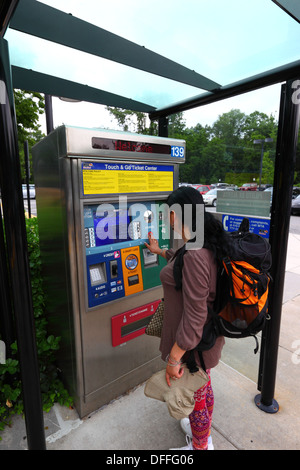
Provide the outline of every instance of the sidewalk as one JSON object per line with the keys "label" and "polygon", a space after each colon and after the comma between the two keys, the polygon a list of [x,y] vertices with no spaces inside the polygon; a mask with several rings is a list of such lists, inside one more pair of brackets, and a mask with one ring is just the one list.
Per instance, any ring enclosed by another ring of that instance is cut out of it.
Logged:
{"label": "sidewalk", "polygon": [[[256,387],[259,355],[253,355],[254,343],[252,338],[238,341],[226,339],[226,343],[220,364],[212,372],[212,381],[215,397],[215,404],[212,428],[212,436],[215,450],[300,450],[300,404],[298,399],[300,384],[300,235],[290,234],[289,239],[281,326],[280,345],[278,355],[277,376],[275,398],[281,406],[277,414],[267,414],[257,408],[253,400],[258,391]],[[144,384],[80,421],[75,410],[71,410],[55,405],[49,413],[44,415],[47,450],[140,450],[165,451],[172,447],[179,447],[185,445],[185,437],[180,428],[179,422],[170,416],[164,403],[144,397]],[[25,422],[18,416],[14,421],[13,427],[4,430],[0,444],[0,450],[27,449]]]}

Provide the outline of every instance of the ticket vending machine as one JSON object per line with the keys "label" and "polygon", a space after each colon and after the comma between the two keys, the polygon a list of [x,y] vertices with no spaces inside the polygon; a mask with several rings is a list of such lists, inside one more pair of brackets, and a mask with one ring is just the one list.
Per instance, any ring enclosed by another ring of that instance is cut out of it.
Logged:
{"label": "ticket vending machine", "polygon": [[145,336],[145,328],[163,296],[159,274],[166,261],[160,256],[152,254],[145,246],[150,231],[158,239],[161,248],[168,248],[170,244],[169,224],[164,212],[166,199],[172,190],[178,186],[179,165],[185,161],[185,141],[102,130],[74,128],[63,126],[55,130],[33,148],[34,172],[41,253],[42,258],[44,286],[47,298],[46,306],[50,331],[61,337],[58,366],[70,392],[74,395],[76,407],[80,416],[84,416],[141,383],[163,366],[159,352],[159,339]]}

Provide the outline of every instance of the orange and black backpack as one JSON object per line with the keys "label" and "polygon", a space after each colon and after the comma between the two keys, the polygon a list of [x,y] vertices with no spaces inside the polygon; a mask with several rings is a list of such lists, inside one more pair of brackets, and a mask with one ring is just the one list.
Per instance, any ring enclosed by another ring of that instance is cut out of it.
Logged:
{"label": "orange and black backpack", "polygon": [[[225,257],[219,260],[216,295],[212,311],[209,309],[210,320],[204,327],[202,339],[196,349],[202,357],[201,352],[210,349],[214,344],[218,335],[232,338],[242,338],[253,336],[256,341],[255,354],[258,350],[258,342],[256,336],[264,327],[266,321],[269,317],[268,312],[268,302],[269,284],[271,279],[270,272],[272,261],[270,245],[266,239],[254,233],[240,231],[230,233],[233,246],[233,255]],[[185,248],[183,247],[176,258],[174,265],[174,277],[177,289],[181,288]]]}

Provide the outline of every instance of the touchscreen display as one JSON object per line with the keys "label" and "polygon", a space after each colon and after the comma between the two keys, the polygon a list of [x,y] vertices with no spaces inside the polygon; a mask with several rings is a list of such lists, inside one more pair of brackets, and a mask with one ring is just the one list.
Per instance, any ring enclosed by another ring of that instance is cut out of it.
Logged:
{"label": "touchscreen display", "polygon": [[94,222],[95,246],[101,246],[129,240],[130,238],[128,232],[129,218],[127,210],[122,210],[114,209],[116,210],[105,211],[103,215],[97,215],[95,210],[93,216]]}

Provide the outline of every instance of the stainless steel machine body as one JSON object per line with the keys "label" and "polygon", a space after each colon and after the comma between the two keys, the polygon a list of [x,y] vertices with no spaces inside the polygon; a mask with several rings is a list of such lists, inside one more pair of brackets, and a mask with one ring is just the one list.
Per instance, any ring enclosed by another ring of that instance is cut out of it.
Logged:
{"label": "stainless steel machine body", "polygon": [[147,337],[144,333],[145,327],[163,295],[159,277],[159,273],[165,262],[163,258],[149,253],[144,244],[150,231],[158,238],[162,249],[169,246],[168,225],[164,219],[162,207],[168,195],[178,184],[179,164],[185,161],[185,141],[102,130],[85,129],[62,126],[55,130],[33,148],[34,174],[36,189],[37,209],[45,291],[47,298],[46,308],[51,332],[61,337],[58,366],[70,391],[74,396],[77,409],[81,418],[142,382],[163,366],[159,352],[159,339]]}

